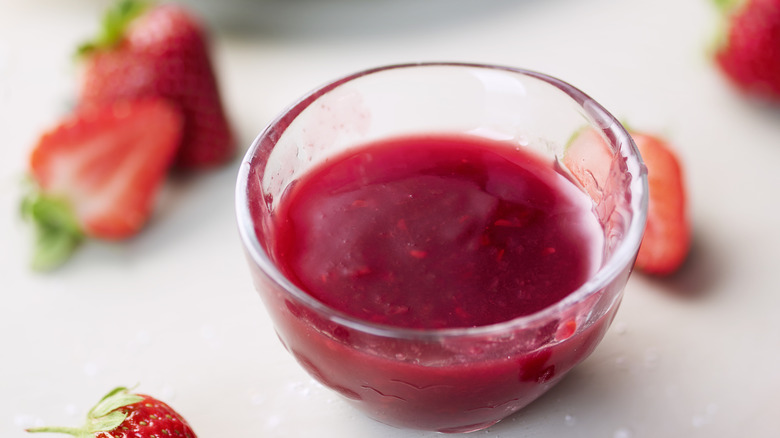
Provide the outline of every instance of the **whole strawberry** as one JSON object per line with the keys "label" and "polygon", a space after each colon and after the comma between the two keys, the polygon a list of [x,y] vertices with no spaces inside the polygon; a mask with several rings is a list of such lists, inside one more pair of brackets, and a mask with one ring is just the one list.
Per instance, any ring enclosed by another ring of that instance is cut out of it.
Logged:
{"label": "whole strawberry", "polygon": [[749,94],[780,101],[780,0],[716,0],[723,11],[726,23],[723,37],[715,52],[715,60],[722,70],[738,88]]}
{"label": "whole strawberry", "polygon": [[169,437],[196,438],[195,434],[185,419],[166,404],[148,395],[130,393],[127,388],[117,387],[101,399],[99,403],[88,412],[86,423],[81,427],[76,428],[66,427],[43,427],[27,429],[28,432],[49,432],[69,434],[78,438],[158,438]]}
{"label": "whole strawberry", "polygon": [[234,137],[223,107],[209,49],[206,31],[200,22],[182,6],[174,4],[156,4],[139,0],[121,0],[114,9],[109,10],[103,21],[102,32],[95,41],[85,45],[79,50],[86,61],[79,101],[84,104],[150,96],[167,98],[179,105],[185,117],[184,135],[176,159],[176,166],[184,168],[198,168],[218,165],[233,158],[236,151]]}

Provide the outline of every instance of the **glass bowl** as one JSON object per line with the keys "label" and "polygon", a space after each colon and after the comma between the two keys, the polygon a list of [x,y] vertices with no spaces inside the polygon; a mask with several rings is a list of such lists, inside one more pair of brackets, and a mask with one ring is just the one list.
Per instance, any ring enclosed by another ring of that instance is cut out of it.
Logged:
{"label": "glass bowl", "polygon": [[[647,204],[646,171],[631,137],[617,120],[590,97],[567,83],[541,73],[510,67],[457,63],[418,63],[381,67],[356,73],[323,85],[286,109],[254,140],[243,161],[237,179],[236,208],[239,231],[254,282],[283,345],[309,374],[375,420],[399,427],[457,433],[483,429],[516,412],[547,391],[595,349],[615,316],[644,231]],[[557,303],[529,315],[494,324],[474,327],[433,329],[402,328],[371,323],[346,314],[315,299],[284,275],[271,251],[275,233],[272,217],[284,193],[306,172],[344,151],[381,139],[434,132],[464,134],[500,140],[516,148],[530,148],[566,173],[593,199],[594,211],[603,229],[603,258],[597,270],[582,286]]]}

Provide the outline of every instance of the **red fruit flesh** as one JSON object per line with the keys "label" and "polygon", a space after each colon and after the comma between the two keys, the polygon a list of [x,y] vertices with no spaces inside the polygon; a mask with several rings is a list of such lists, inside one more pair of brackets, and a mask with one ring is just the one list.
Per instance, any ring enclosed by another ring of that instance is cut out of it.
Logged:
{"label": "red fruit flesh", "polygon": [[650,274],[667,275],[676,272],[681,266],[688,255],[691,243],[691,228],[687,211],[687,197],[682,168],[678,158],[663,140],[650,135],[632,132],[631,134],[640,152],[648,170],[649,199],[647,224],[635,265],[637,269]]}
{"label": "red fruit flesh", "polygon": [[722,70],[738,88],[748,93],[773,99],[780,100],[780,0],[746,0],[733,10],[728,11],[728,26],[724,42],[716,51],[715,60]]}
{"label": "red fruit flesh", "polygon": [[182,117],[176,108],[163,99],[146,99],[135,101],[119,101],[104,105],[84,106],[41,137],[30,158],[30,172],[43,193],[47,196],[66,200],[85,234],[106,239],[121,239],[133,235],[145,224],[152,210],[156,192],[163,181],[178,147],[182,129]]}
{"label": "red fruit flesh", "polygon": [[177,103],[186,118],[182,143],[176,158],[176,165],[186,168],[208,167],[223,163],[233,158],[236,152],[234,137],[223,107],[204,29],[197,19],[182,7],[174,4],[164,4],[150,9],[132,21],[116,46],[92,49],[87,57],[79,101],[86,104],[142,97],[163,97]]}

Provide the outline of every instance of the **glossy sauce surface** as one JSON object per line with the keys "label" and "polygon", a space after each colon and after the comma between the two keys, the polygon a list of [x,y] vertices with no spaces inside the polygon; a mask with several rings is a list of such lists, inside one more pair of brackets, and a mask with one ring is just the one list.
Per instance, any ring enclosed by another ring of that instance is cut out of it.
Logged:
{"label": "glossy sauce surface", "polygon": [[461,136],[431,135],[384,140],[333,158],[304,175],[285,194],[275,215],[275,246],[270,250],[278,265],[301,288],[328,305],[360,319],[393,326],[419,328],[471,327],[492,324],[537,311],[557,302],[576,289],[595,271],[600,259],[603,232],[592,210],[591,200],[547,161],[533,154],[491,140]]}

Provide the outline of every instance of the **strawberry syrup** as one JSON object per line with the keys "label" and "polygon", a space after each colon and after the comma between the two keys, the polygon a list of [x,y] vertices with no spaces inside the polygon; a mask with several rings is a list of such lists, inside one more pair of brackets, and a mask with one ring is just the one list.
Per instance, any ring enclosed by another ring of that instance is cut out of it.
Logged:
{"label": "strawberry syrup", "polygon": [[[592,211],[592,201],[548,161],[498,142],[459,136],[432,135],[384,140],[333,158],[303,176],[286,191],[273,216],[272,236],[263,237],[272,260],[299,287],[329,307],[363,321],[407,329],[459,328],[490,325],[539,311],[563,299],[591,276],[600,263],[604,232]],[[309,373],[377,420],[397,426],[446,432],[467,432],[486,427],[535,400],[594,349],[614,315],[614,309],[585,323],[598,294],[528,328],[470,337],[454,337],[437,340],[392,337],[366,333],[338,323],[294,299],[258,272],[254,273],[275,323],[281,341]],[[254,212],[256,225],[263,220]]]}
{"label": "strawberry syrup", "polygon": [[324,303],[353,316],[371,322],[409,328],[444,328],[488,325],[535,312],[557,302],[581,285],[597,268],[601,231],[589,198],[549,164],[537,156],[483,140],[461,137],[429,136],[387,140],[334,159],[303,177],[285,196],[277,216],[277,244],[273,251],[286,274],[300,287]]}

